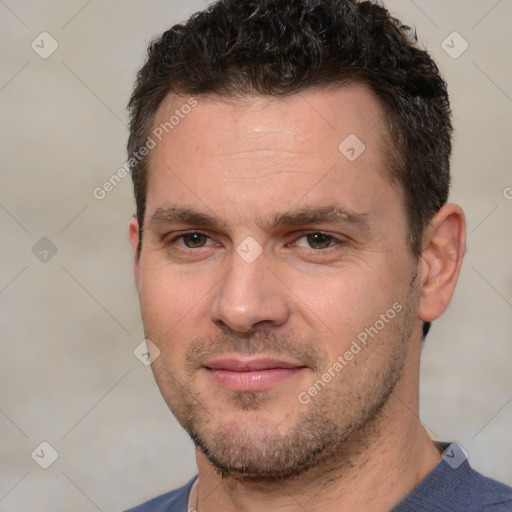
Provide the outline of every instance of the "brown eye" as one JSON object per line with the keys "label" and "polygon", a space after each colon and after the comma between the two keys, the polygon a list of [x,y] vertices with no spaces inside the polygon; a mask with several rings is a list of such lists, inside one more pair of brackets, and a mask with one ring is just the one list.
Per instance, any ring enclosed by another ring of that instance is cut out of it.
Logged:
{"label": "brown eye", "polygon": [[208,238],[206,235],[199,233],[190,233],[182,235],[183,244],[188,248],[198,248],[203,247],[206,243]]}
{"label": "brown eye", "polygon": [[322,233],[311,233],[306,236],[307,241],[310,247],[314,249],[323,249],[329,247],[333,241],[333,237],[329,235]]}

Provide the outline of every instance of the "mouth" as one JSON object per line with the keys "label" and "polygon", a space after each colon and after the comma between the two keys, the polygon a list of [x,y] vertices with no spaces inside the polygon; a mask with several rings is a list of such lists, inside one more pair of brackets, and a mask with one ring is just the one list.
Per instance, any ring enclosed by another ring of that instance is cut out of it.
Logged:
{"label": "mouth", "polygon": [[271,358],[243,358],[234,356],[224,356],[213,359],[203,365],[209,376],[216,384],[228,390],[254,392],[267,390],[304,372],[307,367],[297,362]]}

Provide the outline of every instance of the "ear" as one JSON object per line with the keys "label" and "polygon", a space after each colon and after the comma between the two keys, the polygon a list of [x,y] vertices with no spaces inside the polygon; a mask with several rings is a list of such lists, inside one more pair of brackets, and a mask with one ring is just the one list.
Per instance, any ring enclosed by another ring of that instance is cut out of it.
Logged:
{"label": "ear", "polygon": [[129,235],[130,243],[132,250],[134,261],[134,271],[135,283],[138,290],[139,277],[139,273],[140,269],[139,267],[140,261],[140,256],[138,251],[139,245],[140,236],[140,232],[138,220],[134,217],[129,224]]}
{"label": "ear", "polygon": [[433,218],[425,231],[423,238],[422,253],[420,261],[421,289],[418,316],[422,321],[433,321],[443,314],[451,301],[461,268],[466,246],[466,227],[464,213],[458,205],[452,204],[445,204]]}

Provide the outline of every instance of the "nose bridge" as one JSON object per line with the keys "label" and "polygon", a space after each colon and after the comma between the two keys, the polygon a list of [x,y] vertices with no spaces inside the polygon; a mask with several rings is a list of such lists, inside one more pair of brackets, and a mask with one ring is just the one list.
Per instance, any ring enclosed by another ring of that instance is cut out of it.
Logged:
{"label": "nose bridge", "polygon": [[[257,324],[267,323],[269,327],[281,325],[287,320],[289,314],[289,308],[285,290],[278,286],[278,281],[269,267],[269,261],[261,254],[254,258],[246,258],[244,254],[240,255],[238,250],[232,257],[230,270],[216,288],[215,296],[211,306],[211,320],[218,325],[237,332],[248,332]],[[240,243],[241,249],[247,249],[244,245]]]}

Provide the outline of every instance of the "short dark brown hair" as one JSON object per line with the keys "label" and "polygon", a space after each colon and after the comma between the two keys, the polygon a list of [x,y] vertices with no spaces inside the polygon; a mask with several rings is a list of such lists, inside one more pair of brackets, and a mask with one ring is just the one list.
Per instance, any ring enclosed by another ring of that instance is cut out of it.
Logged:
{"label": "short dark brown hair", "polygon": [[386,134],[393,147],[386,162],[387,173],[403,188],[409,228],[410,246],[413,254],[420,255],[423,231],[430,219],[447,201],[450,178],[449,168],[452,129],[447,89],[436,65],[427,52],[418,47],[415,34],[376,2],[349,0],[220,0],[192,16],[186,23],[173,26],[149,46],[147,60],[138,73],[135,87],[129,103],[130,129],[128,148],[141,240],[145,210],[148,167],[148,157],[132,158],[145,143],[151,131],[157,109],[169,93],[184,95],[213,95],[236,98],[246,95],[287,96],[314,88],[339,87],[352,83],[365,84],[378,96],[386,114]]}

